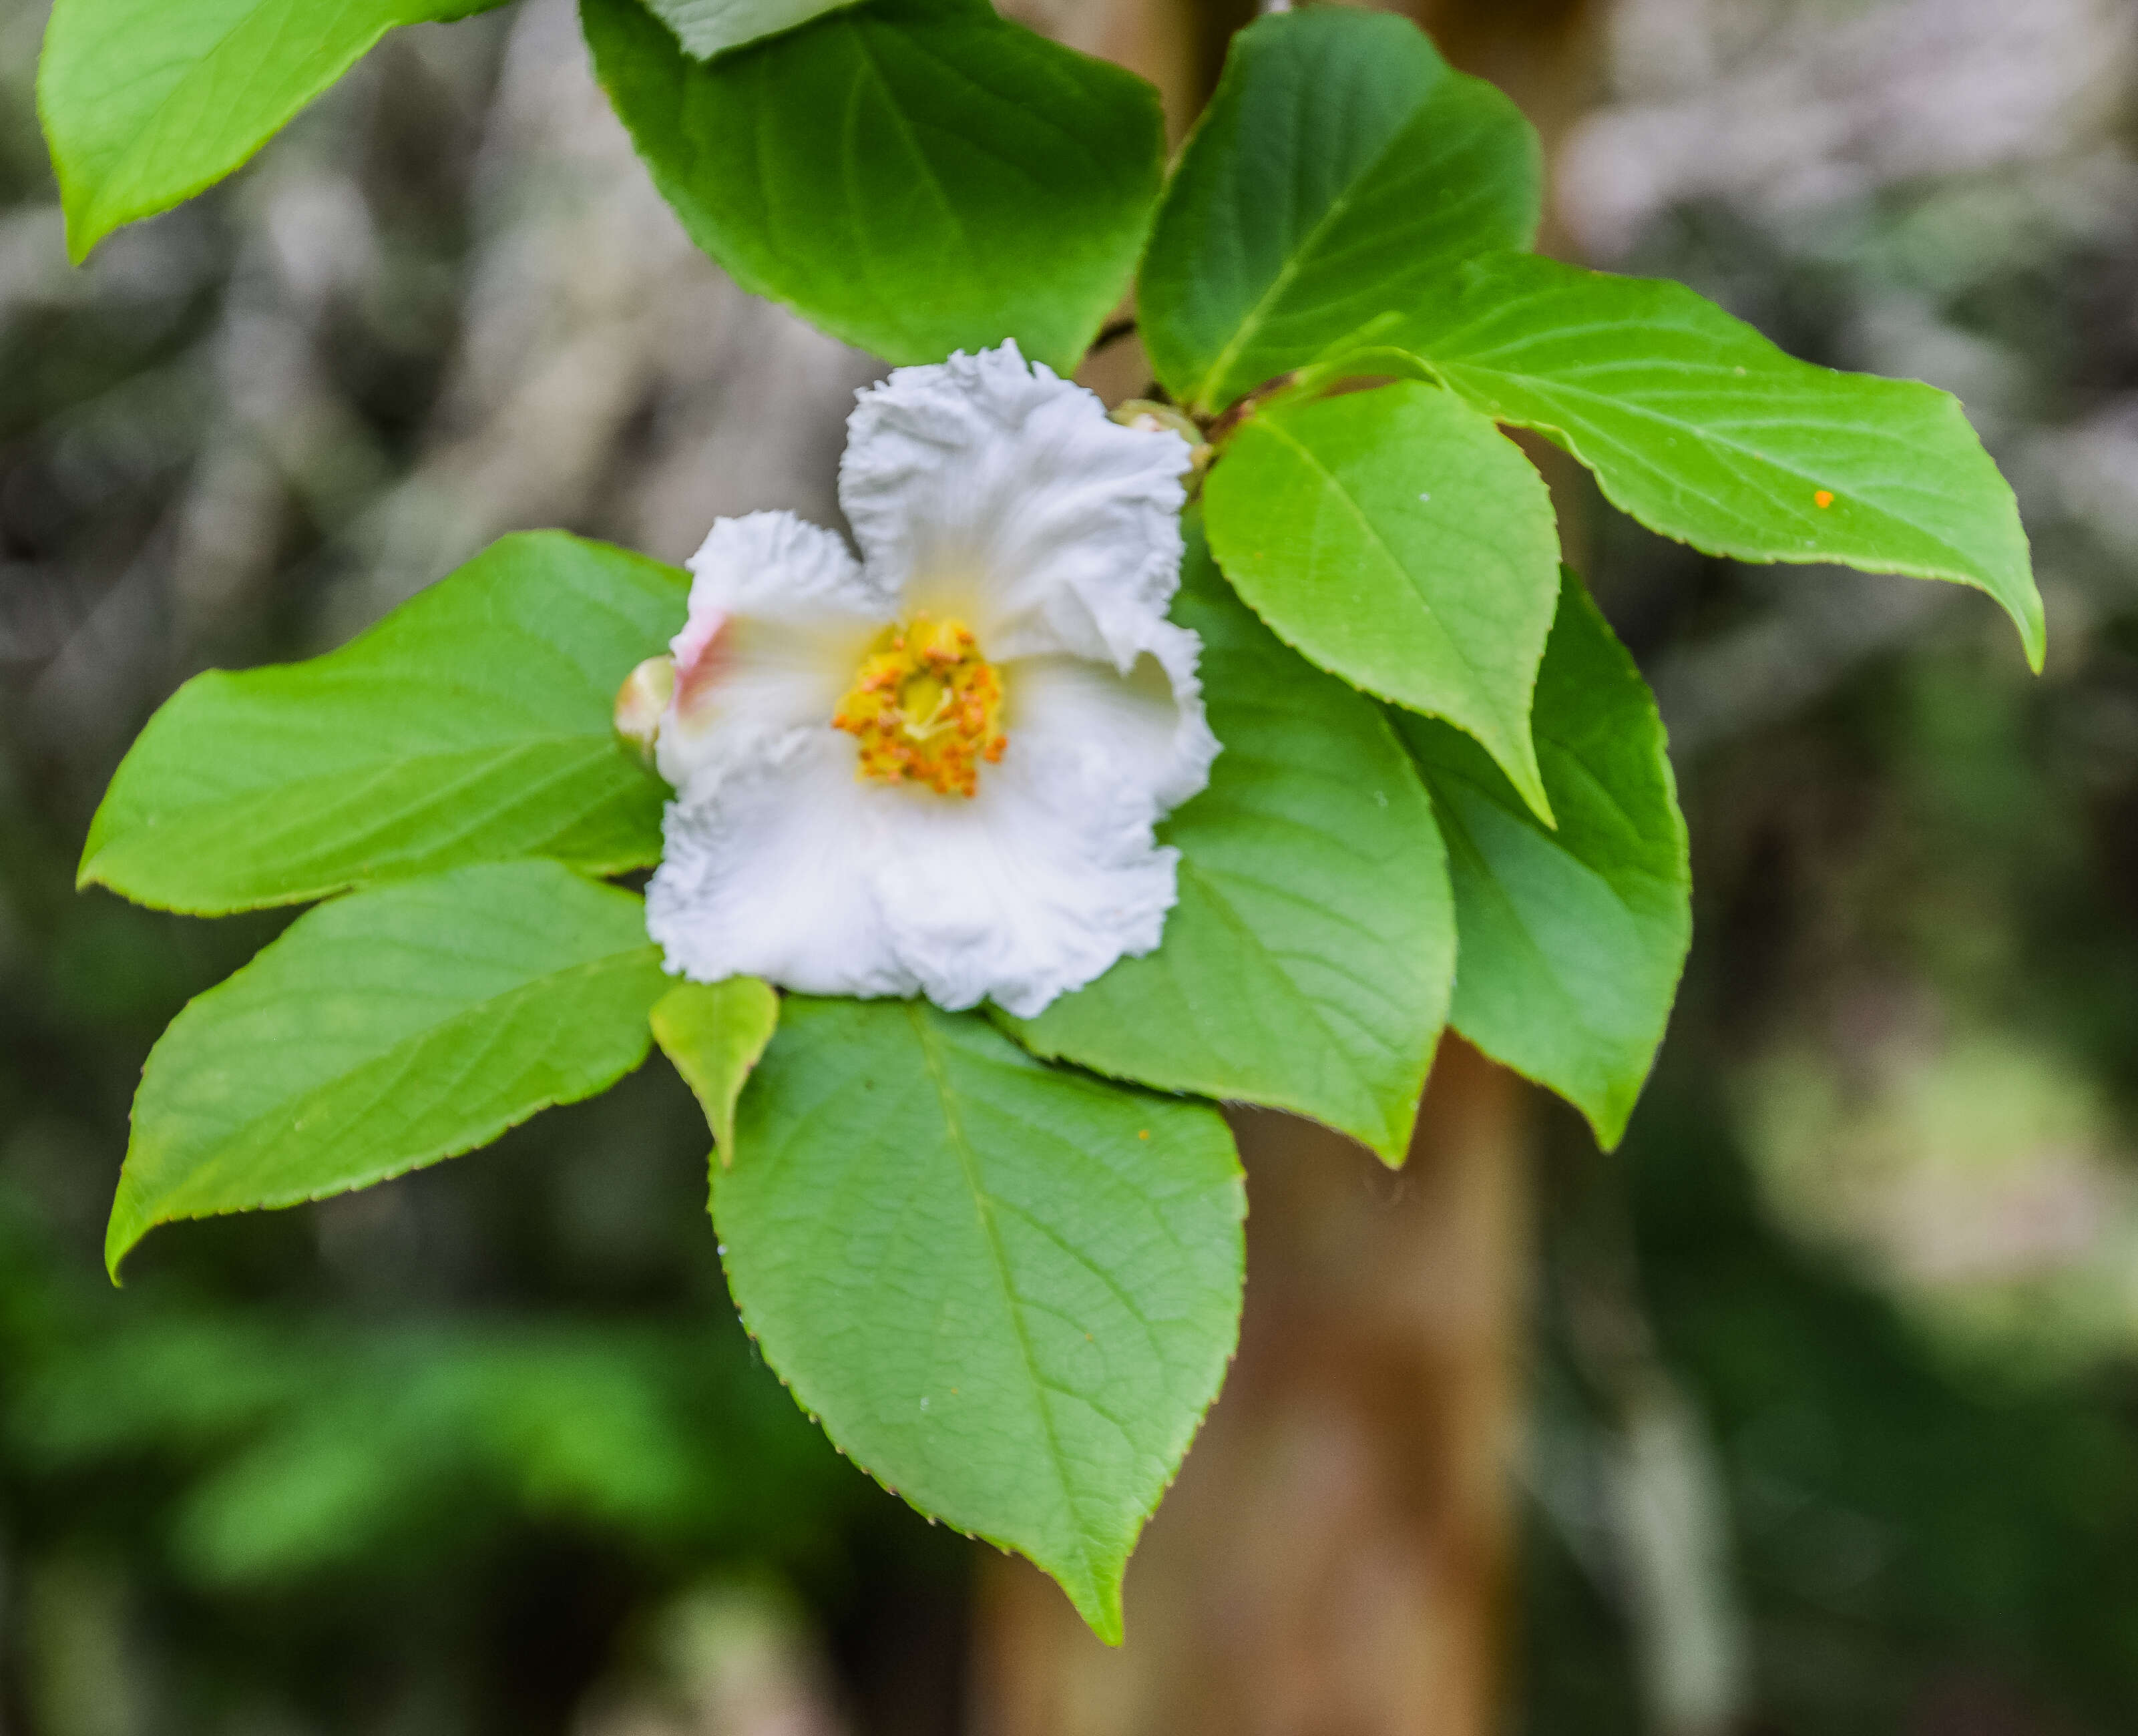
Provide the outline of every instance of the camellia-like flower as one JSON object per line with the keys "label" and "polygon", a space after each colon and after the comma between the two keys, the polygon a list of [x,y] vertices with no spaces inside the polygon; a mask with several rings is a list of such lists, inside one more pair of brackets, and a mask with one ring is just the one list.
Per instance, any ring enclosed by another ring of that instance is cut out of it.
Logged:
{"label": "camellia-like flower", "polygon": [[1095,397],[1005,346],[938,365],[902,368],[859,396],[839,475],[840,498],[862,558],[832,532],[779,512],[719,521],[693,560],[689,614],[666,669],[640,672],[619,700],[619,728],[654,741],[655,763],[676,792],[666,813],[664,859],[647,891],[648,924],[672,971],[702,982],[749,973],[807,993],[926,997],[953,1010],[992,1001],[1023,1017],[1158,942],[1175,895],[1177,852],[1154,841],[1156,822],[1204,785],[1216,751],[1197,680],[1198,636],[1165,618],[1178,583],[1187,443],[1171,431],[1116,425]]}

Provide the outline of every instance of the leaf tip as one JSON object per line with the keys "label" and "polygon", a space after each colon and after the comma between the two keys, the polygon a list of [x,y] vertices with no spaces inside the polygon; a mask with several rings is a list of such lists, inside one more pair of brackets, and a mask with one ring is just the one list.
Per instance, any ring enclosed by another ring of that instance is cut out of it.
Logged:
{"label": "leaf tip", "polygon": [[2026,608],[2009,610],[2020,634],[2023,652],[2031,672],[2038,676],[2043,673],[2046,656],[2047,636],[2045,614],[2038,592],[2029,587]]}
{"label": "leaf tip", "polygon": [[1410,1096],[1410,1114],[1393,1118],[1384,1129],[1371,1136],[1363,1134],[1355,1135],[1389,1171],[1400,1171],[1406,1164],[1418,1109],[1422,1102],[1423,1080],[1418,1090]]}
{"label": "leaf tip", "polygon": [[777,1028],[780,1008],[777,991],[762,979],[739,976],[710,986],[683,981],[671,988],[652,1007],[647,1018],[654,1040],[671,1059],[700,1103],[715,1140],[721,1170],[733,1167],[736,1106],[744,1086],[762,1058]]}
{"label": "leaf tip", "polygon": [[120,1265],[153,1225],[130,1202],[123,1183],[120,1194],[115,1202],[108,1224],[103,1256],[108,1277],[115,1288],[123,1288]]}
{"label": "leaf tip", "polygon": [[1084,1587],[1081,1595],[1071,1592],[1071,1601],[1095,1636],[1109,1648],[1119,1648],[1125,1643],[1125,1621],[1122,1603],[1122,1568],[1117,1566],[1111,1572],[1094,1577]]}
{"label": "leaf tip", "polygon": [[101,211],[94,189],[84,187],[76,177],[70,173],[56,144],[51,149],[56,176],[60,184],[61,212],[66,246],[71,265],[77,268],[84,265],[98,245],[126,221],[111,217]]}
{"label": "leaf tip", "polygon": [[1527,750],[1517,763],[1503,759],[1500,763],[1530,811],[1545,828],[1555,833],[1559,828],[1532,744],[1529,741],[1525,730],[1521,746]]}
{"label": "leaf tip", "polygon": [[1600,1151],[1608,1155],[1616,1151],[1623,1140],[1638,1097],[1638,1092],[1623,1098],[1579,1106]]}

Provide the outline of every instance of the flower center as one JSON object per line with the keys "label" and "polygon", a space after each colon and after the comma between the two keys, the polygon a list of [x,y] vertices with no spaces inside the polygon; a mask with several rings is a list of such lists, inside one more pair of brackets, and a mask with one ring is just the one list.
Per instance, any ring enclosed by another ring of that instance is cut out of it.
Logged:
{"label": "flower center", "polygon": [[919,783],[940,794],[975,795],[979,762],[998,763],[1007,745],[999,722],[1003,692],[997,671],[979,654],[975,636],[962,621],[923,615],[893,628],[860,666],[854,686],[843,696],[832,719],[834,727],[855,735],[859,744],[858,776],[887,783]]}

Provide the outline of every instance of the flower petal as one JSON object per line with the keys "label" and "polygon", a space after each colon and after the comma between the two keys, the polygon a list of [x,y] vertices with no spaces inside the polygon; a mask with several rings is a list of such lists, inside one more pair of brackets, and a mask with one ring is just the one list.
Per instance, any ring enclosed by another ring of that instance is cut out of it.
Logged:
{"label": "flower petal", "polygon": [[840,473],[840,497],[873,579],[901,595],[904,610],[959,616],[975,629],[990,660],[1064,652],[1110,661],[1124,673],[1150,648],[1148,626],[1163,617],[1177,586],[1183,545],[1179,521],[1190,448],[1173,432],[1125,428],[1110,421],[1098,397],[1042,366],[1028,366],[1013,342],[977,355],[957,354],[943,364],[902,368],[859,396]]}
{"label": "flower petal", "polygon": [[918,983],[898,962],[873,885],[873,844],[886,790],[857,782],[852,741],[826,728],[797,733],[765,759],[731,772],[707,798],[671,802],[664,819],[664,860],[647,887],[647,927],[671,972],[707,983],[739,974],[756,975],[802,992],[869,996],[911,994]]}
{"label": "flower petal", "polygon": [[1032,1017],[1058,995],[1091,982],[1122,957],[1144,954],[1159,944],[1165,914],[1175,901],[1177,851],[1154,845],[1152,806],[1146,792],[1111,782],[1112,756],[1091,746],[1032,735],[1013,742],[1001,765],[989,768],[974,798],[913,797],[885,810],[876,883],[880,905],[902,965],[931,1001],[954,1011],[988,998],[1017,1016]]}
{"label": "flower petal", "polygon": [[1087,745],[1104,760],[1100,775],[1112,787],[1140,790],[1152,804],[1154,820],[1202,790],[1220,747],[1207,721],[1197,668],[1201,641],[1193,631],[1164,621],[1145,628],[1146,648],[1126,674],[1117,673],[1108,665],[1065,656],[1026,658],[1005,666],[1003,675],[1010,700],[1006,722],[1013,741]]}
{"label": "flower petal", "polygon": [[[1157,820],[1203,786],[1215,752],[1196,673],[1199,641],[1164,617],[1179,580],[1185,444],[1176,434],[1116,427],[1095,397],[1005,347],[932,368],[903,368],[862,397],[852,420],[841,494],[867,560],[858,567],[836,537],[780,513],[721,522],[696,557],[690,622],[675,642],[678,697],[662,721],[659,763],[681,793],[666,815],[666,856],[648,891],[648,924],[673,969],[705,982],[749,973],[807,992],[876,995],[921,992],[949,1009],[993,1001],[1024,1017],[1158,942],[1176,895],[1177,853],[1155,843]],[[925,613],[964,618],[1005,677],[1009,746],[971,799],[857,780],[854,744],[828,722],[871,641],[891,617]]]}
{"label": "flower petal", "polygon": [[686,626],[671,644],[676,665],[676,694],[662,719],[656,758],[661,773],[690,800],[733,768],[771,753],[793,732],[827,722],[868,646],[892,614],[892,594],[872,583],[837,534],[782,511],[719,520],[689,564],[694,574]]}

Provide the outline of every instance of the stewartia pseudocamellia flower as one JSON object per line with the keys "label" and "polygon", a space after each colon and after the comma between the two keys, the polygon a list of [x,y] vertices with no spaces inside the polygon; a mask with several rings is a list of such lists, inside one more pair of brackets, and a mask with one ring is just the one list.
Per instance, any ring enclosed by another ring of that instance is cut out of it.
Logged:
{"label": "stewartia pseudocamellia flower", "polygon": [[1154,842],[1156,822],[1204,785],[1215,753],[1196,674],[1200,641],[1165,617],[1179,582],[1186,443],[1174,432],[1115,425],[1096,397],[1004,347],[904,369],[860,396],[840,474],[840,497],[863,558],[832,533],[780,512],[719,521],[695,558],[687,624],[671,645],[673,666],[636,675],[619,700],[619,728],[653,742],[657,764],[676,792],[666,815],[664,859],[647,891],[649,927],[673,971],[702,982],[751,973],[805,993],[926,997],[953,1010],[991,1000],[1023,1017],[1157,943],[1175,895],[1176,852]]}

